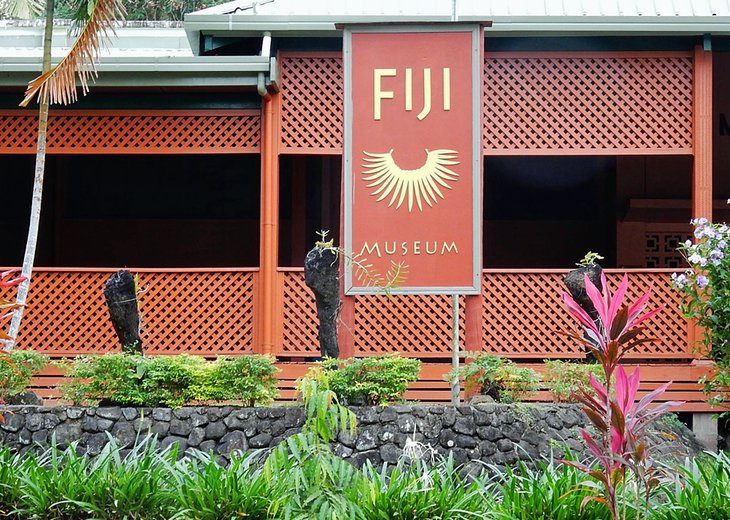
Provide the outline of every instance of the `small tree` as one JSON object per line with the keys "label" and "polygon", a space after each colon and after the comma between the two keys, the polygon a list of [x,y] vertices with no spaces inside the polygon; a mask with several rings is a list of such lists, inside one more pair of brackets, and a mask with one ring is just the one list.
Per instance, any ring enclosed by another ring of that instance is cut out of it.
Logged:
{"label": "small tree", "polygon": [[49,108],[50,104],[69,104],[77,100],[76,75],[84,94],[89,90],[88,82],[96,77],[96,63],[109,31],[114,32],[114,20],[124,18],[124,9],[121,0],[80,0],[72,28],[79,36],[66,56],[56,66],[51,67],[52,36],[55,0],[7,0],[0,4],[0,14],[15,17],[25,17],[45,15],[45,23],[43,45],[42,73],[30,82],[20,106],[27,106],[37,95],[39,103],[39,117],[34,180],[30,220],[22,269],[23,282],[19,286],[10,328],[10,339],[5,339],[5,350],[11,350],[21,325],[23,310],[29,290],[35,256],[42,201],[46,151],[46,142]]}

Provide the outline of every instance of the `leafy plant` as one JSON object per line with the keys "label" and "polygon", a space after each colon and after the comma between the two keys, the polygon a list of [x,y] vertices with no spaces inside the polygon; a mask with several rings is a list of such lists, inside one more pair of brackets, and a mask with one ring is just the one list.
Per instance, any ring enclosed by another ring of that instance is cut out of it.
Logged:
{"label": "leafy plant", "polygon": [[[611,295],[603,272],[601,278],[603,293],[585,276],[586,292],[599,316],[597,323],[565,292],[560,293],[571,315],[583,325],[586,334],[564,333],[585,345],[598,361],[603,371],[605,386],[592,375],[588,378],[593,391],[579,390],[576,397],[595,429],[595,434],[583,429],[581,433],[591,453],[598,463],[598,469],[571,461],[564,461],[592,477],[594,481],[587,481],[582,484],[596,490],[599,494],[586,496],[583,503],[594,501],[605,504],[613,519],[626,518],[628,501],[619,494],[623,491],[634,490],[633,503],[637,519],[648,512],[651,493],[659,483],[659,473],[648,456],[645,435],[646,426],[668,408],[677,403],[665,402],[649,410],[648,405],[665,391],[671,383],[661,385],[635,403],[640,383],[639,367],[629,377],[620,363],[625,354],[653,338],[640,338],[645,329],[641,324],[661,310],[659,308],[643,314],[651,294],[650,290],[629,307],[623,303],[628,287],[628,276],[624,276],[615,293]],[[634,482],[627,486],[627,470],[633,476]],[[615,386],[612,378],[615,373]]]}
{"label": "leafy plant", "polygon": [[595,364],[575,363],[558,360],[544,360],[545,369],[542,374],[542,378],[546,385],[548,390],[552,395],[555,402],[575,402],[574,395],[582,389],[589,390],[589,376],[592,375],[602,382],[602,370],[600,365]]}
{"label": "leafy plant", "polygon": [[42,370],[48,364],[50,357],[31,350],[13,350],[12,352],[0,354],[0,400],[6,400],[27,390],[32,377]]}
{"label": "leafy plant", "polygon": [[[470,357],[471,361],[460,367],[458,373],[459,377],[464,379],[465,389],[469,392],[477,391],[482,394],[492,397],[495,401],[506,403],[520,402],[539,389],[539,375],[532,369],[525,367],[521,367],[507,359],[487,353],[479,353]],[[445,377],[451,381],[454,376],[453,371]]]}
{"label": "leafy plant", "polygon": [[201,357],[188,355],[162,356],[146,356],[124,353],[114,353],[104,355],[77,358],[68,368],[68,381],[62,389],[65,398],[79,404],[108,404],[142,406],[163,406],[178,407],[190,402],[203,401],[244,401],[248,406],[273,400],[277,394],[275,374],[277,370],[273,363],[273,358],[262,356],[242,356],[234,358],[222,357],[211,363]]}
{"label": "leafy plant", "polygon": [[604,257],[597,253],[589,251],[580,261],[576,263],[577,266],[582,267],[587,267],[592,265],[596,263],[596,261],[605,259]]}
{"label": "leafy plant", "polygon": [[329,381],[329,387],[340,399],[349,404],[362,405],[372,405],[383,404],[401,400],[403,395],[406,391],[409,382],[416,381],[420,372],[421,362],[416,359],[401,357],[398,353],[383,356],[341,360],[333,359],[325,360],[322,365],[325,374]]}
{"label": "leafy plant", "polygon": [[212,370],[209,376],[210,384],[214,389],[208,395],[210,400],[244,400],[248,406],[252,406],[256,403],[268,403],[274,400],[278,395],[277,382],[275,375],[280,370],[274,365],[275,359],[269,356],[252,355],[233,357],[220,357],[213,363]]}
{"label": "leafy plant", "polygon": [[673,286],[682,293],[682,303],[681,308],[685,316],[696,321],[703,331],[702,346],[707,354],[716,362],[716,372],[714,376],[704,379],[705,391],[709,396],[711,404],[720,405],[727,400],[730,378],[730,329],[727,325],[730,321],[730,227],[725,224],[714,224],[704,218],[691,220],[694,230],[695,244],[690,239],[679,245],[678,249],[685,257],[690,267],[683,274],[672,274]]}

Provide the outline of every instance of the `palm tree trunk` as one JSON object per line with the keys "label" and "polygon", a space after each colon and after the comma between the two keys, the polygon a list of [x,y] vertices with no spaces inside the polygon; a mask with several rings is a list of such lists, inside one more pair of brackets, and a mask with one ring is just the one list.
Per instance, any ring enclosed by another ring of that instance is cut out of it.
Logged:
{"label": "palm tree trunk", "polygon": [[[41,212],[44,177],[46,153],[46,140],[49,106],[47,98],[42,98],[39,107],[39,119],[35,171],[30,219],[22,270],[22,276],[27,279],[19,285],[16,301],[20,306],[14,313],[11,322],[9,335],[13,338],[17,338],[30,285],[35,256]],[[54,10],[54,0],[46,0],[45,22],[43,48],[43,73],[47,72],[51,67],[51,58]],[[15,340],[8,340],[5,346],[6,351],[12,350]]]}

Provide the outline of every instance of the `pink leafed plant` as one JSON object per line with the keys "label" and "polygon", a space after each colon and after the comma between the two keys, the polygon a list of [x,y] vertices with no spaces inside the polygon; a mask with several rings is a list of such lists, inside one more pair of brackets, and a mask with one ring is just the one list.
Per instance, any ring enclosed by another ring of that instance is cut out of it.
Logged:
{"label": "pink leafed plant", "polygon": [[567,292],[560,293],[570,313],[583,327],[585,332],[583,336],[570,332],[564,332],[579,341],[592,353],[603,368],[606,384],[602,384],[591,374],[590,379],[591,391],[579,390],[575,396],[595,430],[595,434],[583,429],[581,433],[590,452],[598,464],[592,467],[571,461],[562,461],[579,469],[596,480],[583,483],[587,488],[600,490],[599,494],[586,497],[584,504],[593,501],[605,504],[614,520],[626,517],[626,501],[622,502],[622,492],[626,492],[625,480],[628,470],[635,478],[635,518],[640,518],[648,509],[648,501],[652,491],[659,482],[659,475],[647,452],[645,428],[670,407],[682,403],[666,402],[652,408],[648,406],[666,390],[671,383],[662,384],[637,402],[636,398],[640,384],[640,371],[638,367],[630,376],[620,364],[625,355],[643,343],[657,340],[643,337],[644,322],[662,310],[645,311],[652,291],[647,292],[631,305],[624,303],[628,287],[628,276],[624,276],[615,293],[611,295],[604,273],[602,276],[603,294],[585,277],[586,292],[599,315],[595,323],[585,310],[580,307]]}

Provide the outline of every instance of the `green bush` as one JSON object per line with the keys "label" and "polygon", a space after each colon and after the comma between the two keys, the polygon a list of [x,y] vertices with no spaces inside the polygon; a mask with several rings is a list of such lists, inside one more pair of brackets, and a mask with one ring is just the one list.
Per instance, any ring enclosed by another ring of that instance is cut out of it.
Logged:
{"label": "green bush", "polygon": [[400,357],[397,353],[384,356],[342,360],[331,359],[323,362],[325,374],[329,381],[329,387],[345,403],[359,405],[383,404],[401,400],[407,388],[409,382],[416,381],[420,372],[420,360]]}
{"label": "green bush", "polygon": [[589,377],[591,373],[599,381],[604,382],[603,371],[600,365],[596,364],[584,364],[574,363],[557,360],[544,360],[545,369],[543,375],[543,379],[555,402],[575,402],[573,395],[581,389],[588,390],[589,386]]}
{"label": "green bush", "polygon": [[273,401],[278,395],[276,374],[279,370],[273,365],[274,360],[266,356],[252,355],[231,358],[221,357],[213,364],[213,369],[209,378],[214,391],[208,399],[223,400],[245,400],[250,407],[257,403],[265,403]]}
{"label": "green bush", "polygon": [[28,388],[31,378],[43,369],[49,363],[49,357],[31,350],[14,350],[8,354],[3,353],[0,357],[0,400],[6,400],[25,391]]}
{"label": "green bush", "polygon": [[[529,368],[520,367],[509,360],[490,354],[480,353],[470,357],[471,361],[459,368],[459,377],[464,379],[465,389],[469,392],[477,390],[481,394],[491,396],[495,401],[509,403],[521,401],[539,389],[539,376],[535,371]],[[454,376],[453,372],[446,377],[451,381]]]}
{"label": "green bush", "polygon": [[265,356],[242,356],[234,358],[219,358],[211,363],[200,357],[183,354],[172,356],[145,356],[123,353],[114,353],[101,356],[79,357],[71,364],[67,375],[70,381],[63,388],[63,397],[79,404],[111,404],[123,406],[162,406],[179,407],[191,402],[204,401],[243,401],[250,406],[271,401],[277,394],[275,374],[277,370],[273,364],[273,359]]}

